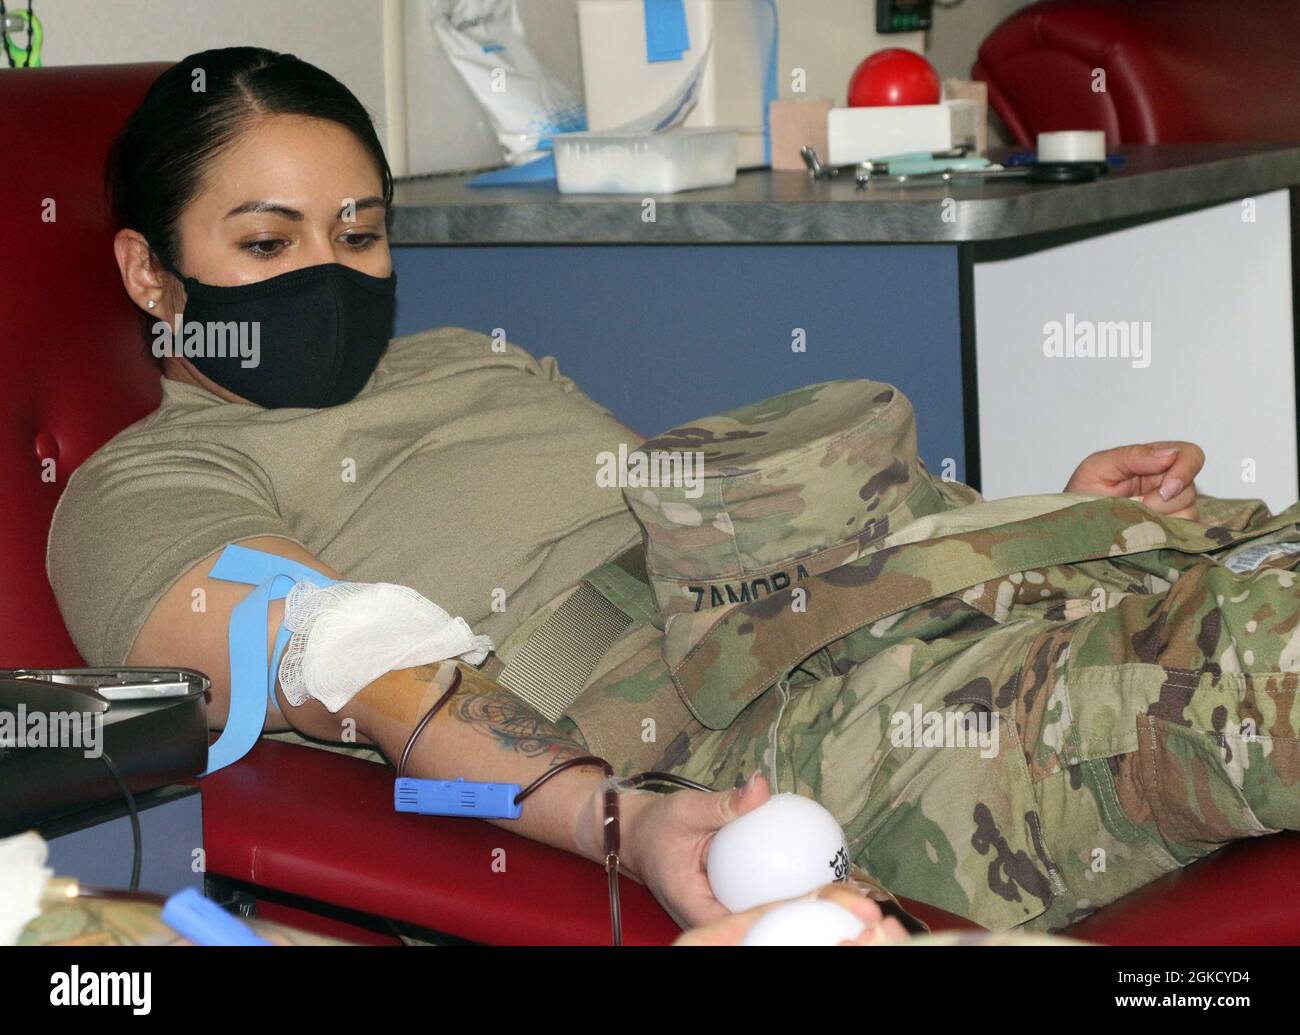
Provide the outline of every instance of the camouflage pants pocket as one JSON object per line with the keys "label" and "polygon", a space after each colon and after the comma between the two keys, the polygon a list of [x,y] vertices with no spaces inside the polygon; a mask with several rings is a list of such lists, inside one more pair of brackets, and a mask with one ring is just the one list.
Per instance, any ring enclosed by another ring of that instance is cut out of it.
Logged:
{"label": "camouflage pants pocket", "polygon": [[1195,858],[1228,841],[1272,829],[1300,829],[1300,707],[1300,579],[1286,568],[1264,565],[1245,573],[1208,561],[1184,573],[1168,592],[1146,600],[1130,600],[1086,623],[1072,644],[1070,664],[1078,679],[1091,681],[1096,690],[1085,705],[1090,726],[1101,738],[1104,727],[1124,724],[1138,733],[1135,749],[1145,753],[1140,780],[1153,808],[1161,836],[1174,835],[1170,850],[1182,858]]}
{"label": "camouflage pants pocket", "polygon": [[1128,597],[1107,610],[1042,634],[1028,656],[1018,715],[1044,819],[1048,845],[1075,897],[1067,922],[1234,840],[1300,827],[1300,711],[1296,705],[1300,588],[1291,572],[1262,569],[1244,574],[1205,559],[1188,566],[1165,593]]}
{"label": "camouflage pants pocket", "polygon": [[1076,643],[1102,616],[1096,615],[1080,621],[1047,627],[1034,638],[1025,656],[1012,709],[1041,820],[1046,852],[1053,860],[1062,887],[1046,911],[1029,926],[1042,930],[1058,930],[1178,867],[1180,861],[1169,853],[1150,822],[1150,810],[1138,778],[1138,728],[1135,720],[1161,677],[1154,667],[1119,664],[1081,669],[1076,663]]}
{"label": "camouflage pants pocket", "polygon": [[1180,862],[1165,850],[1159,840],[1146,832],[1138,819],[1147,808],[1136,781],[1138,752],[1089,760],[1066,766],[1033,784],[1046,848],[1056,865],[1056,876],[1063,886],[1046,911],[1029,926],[1036,930],[1060,930],[1103,906],[1178,868]]}
{"label": "camouflage pants pocket", "polygon": [[1235,840],[1278,832],[1260,821],[1246,796],[1244,778],[1248,768],[1252,734],[1207,731],[1143,715],[1137,721],[1139,739],[1137,776],[1155,825],[1171,853],[1182,863],[1189,862]]}

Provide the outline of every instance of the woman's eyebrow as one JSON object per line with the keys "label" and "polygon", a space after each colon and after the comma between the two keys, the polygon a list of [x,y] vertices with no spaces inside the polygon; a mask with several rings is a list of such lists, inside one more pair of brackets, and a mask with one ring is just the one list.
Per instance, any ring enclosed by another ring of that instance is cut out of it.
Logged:
{"label": "woman's eyebrow", "polygon": [[285,205],[265,200],[252,200],[244,203],[231,209],[224,218],[230,218],[237,215],[252,213],[261,213],[272,212],[294,221],[302,221],[304,217],[302,212]]}
{"label": "woman's eyebrow", "polygon": [[[384,199],[379,196],[370,196],[355,201],[351,206],[353,211],[377,207],[386,207]],[[340,210],[340,218],[348,211],[349,205],[345,204]]]}
{"label": "woman's eyebrow", "polygon": [[[266,200],[251,200],[232,208],[224,218],[230,218],[237,215],[253,213],[273,213],[294,221],[302,221],[304,217],[303,213],[286,205]],[[369,196],[344,205],[339,209],[339,217],[343,216],[350,208],[355,211],[376,207],[385,207],[384,199],[379,196]]]}

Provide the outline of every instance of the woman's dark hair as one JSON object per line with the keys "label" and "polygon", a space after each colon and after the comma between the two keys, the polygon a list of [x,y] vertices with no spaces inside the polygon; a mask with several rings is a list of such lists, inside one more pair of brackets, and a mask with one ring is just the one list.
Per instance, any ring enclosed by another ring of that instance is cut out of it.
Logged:
{"label": "woman's dark hair", "polygon": [[163,264],[176,270],[180,259],[177,226],[180,214],[198,192],[208,164],[255,119],[267,115],[296,115],[332,121],[351,131],[369,153],[381,176],[385,203],[392,202],[392,175],[368,112],[347,87],[326,72],[293,56],[255,47],[231,47],[194,53],[166,71],[154,82],[113,143],[106,168],[106,185],[116,225],[140,232]]}

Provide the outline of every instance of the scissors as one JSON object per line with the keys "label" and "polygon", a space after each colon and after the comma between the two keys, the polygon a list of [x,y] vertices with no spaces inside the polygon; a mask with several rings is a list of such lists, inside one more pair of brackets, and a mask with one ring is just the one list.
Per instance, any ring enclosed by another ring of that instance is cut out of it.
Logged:
{"label": "scissors", "polygon": [[[1040,183],[1063,183],[1090,182],[1107,172],[1107,162],[1023,162],[1014,166],[991,163],[987,158],[969,157],[967,147],[958,147],[946,152],[912,153],[856,163],[854,177],[859,190],[871,186],[921,187],[969,179],[988,181],[1000,179],[1025,180]],[[822,166],[815,150],[805,146],[800,152],[811,175],[818,180],[831,178],[839,172],[839,168]]]}
{"label": "scissors", "polygon": [[861,185],[874,177],[927,175],[949,171],[984,169],[991,164],[987,158],[971,155],[969,147],[962,145],[947,150],[931,152],[912,152],[886,156],[841,167],[823,165],[815,149],[804,146],[800,152],[806,166],[815,179],[828,179],[837,175],[842,167],[855,169],[855,177]]}

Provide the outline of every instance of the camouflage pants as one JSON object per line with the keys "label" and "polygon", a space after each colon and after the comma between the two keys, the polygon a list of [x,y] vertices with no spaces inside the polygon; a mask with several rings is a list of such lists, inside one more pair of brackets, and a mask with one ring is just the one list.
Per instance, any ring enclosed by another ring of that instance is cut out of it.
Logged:
{"label": "camouflage pants", "polygon": [[[929,902],[996,929],[1054,930],[1234,840],[1300,827],[1300,579],[1300,530],[1295,525],[1263,537],[1241,572],[1221,563],[1241,547],[1199,556],[1161,550],[1024,572],[936,601],[858,631],[804,662],[788,681],[759,697],[725,730],[691,729],[667,751],[660,766],[720,788],[760,767],[784,790],[812,796],[831,809],[844,826],[855,861],[896,894]],[[1038,598],[1044,603],[1029,614],[1015,603]]]}

